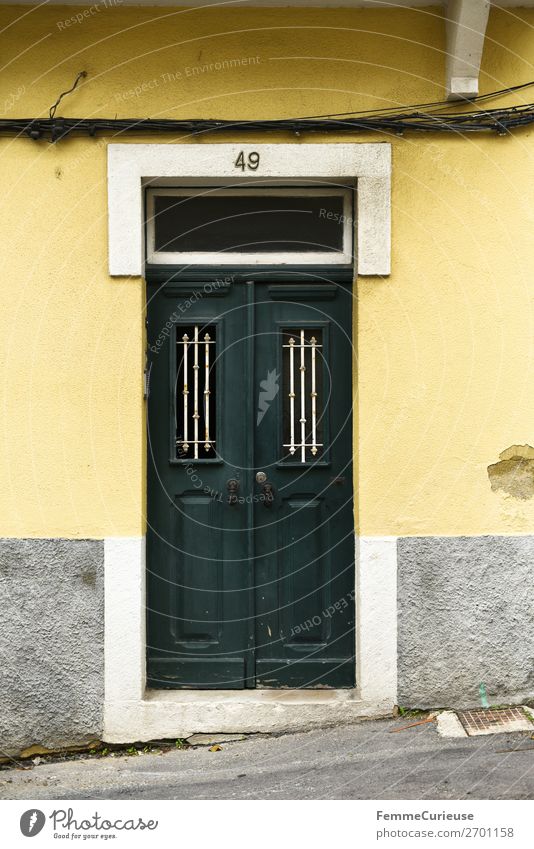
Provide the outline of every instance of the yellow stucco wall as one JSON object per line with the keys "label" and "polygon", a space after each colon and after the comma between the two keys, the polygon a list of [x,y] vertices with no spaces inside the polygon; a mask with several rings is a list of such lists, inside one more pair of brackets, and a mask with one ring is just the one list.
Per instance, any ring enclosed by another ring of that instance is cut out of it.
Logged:
{"label": "yellow stucco wall", "polygon": [[[487,470],[511,444],[533,444],[534,238],[532,130],[522,130],[512,138],[415,136],[393,139],[393,272],[390,278],[358,281],[358,327],[357,466],[361,534],[505,534],[534,532],[534,501],[491,490]],[[1,409],[0,490],[0,536],[96,536],[140,534],[144,529],[143,360],[143,293],[140,279],[111,279],[106,272],[106,140],[71,139],[55,146],[3,137],[0,148],[3,311],[0,318]],[[236,9],[178,10],[94,7],[80,23],[64,24],[77,8],[0,7],[3,117],[42,116],[82,68],[90,75],[83,87],[64,101],[58,113],[69,116],[273,118],[335,112],[441,99],[444,94],[444,28],[439,11]],[[487,91],[531,79],[534,56],[534,10],[491,13],[480,88]],[[374,140],[369,137],[312,135],[299,141]],[[240,66],[199,72],[198,66],[237,59]],[[184,141],[168,137],[128,137],[132,141]],[[534,93],[526,89],[508,102],[526,103]]]}

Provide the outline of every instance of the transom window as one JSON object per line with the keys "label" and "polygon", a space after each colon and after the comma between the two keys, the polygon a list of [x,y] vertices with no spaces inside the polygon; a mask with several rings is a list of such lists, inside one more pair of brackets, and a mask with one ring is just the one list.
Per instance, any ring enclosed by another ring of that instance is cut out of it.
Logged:
{"label": "transom window", "polygon": [[147,259],[149,263],[170,264],[258,264],[265,263],[326,264],[348,264],[352,262],[353,247],[353,228],[352,191],[344,189],[326,188],[229,189],[149,189],[147,195]]}

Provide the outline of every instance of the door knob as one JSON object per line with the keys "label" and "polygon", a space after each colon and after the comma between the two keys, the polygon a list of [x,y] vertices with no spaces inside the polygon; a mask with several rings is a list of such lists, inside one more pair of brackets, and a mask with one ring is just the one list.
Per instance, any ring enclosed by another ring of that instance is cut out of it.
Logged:
{"label": "door knob", "polygon": [[263,496],[263,502],[265,507],[271,508],[273,504],[275,495],[274,494],[274,489],[272,483],[267,482],[262,486]]}
{"label": "door knob", "polygon": [[228,504],[233,506],[237,504],[238,502],[239,481],[236,479],[230,479],[227,481],[228,499]]}

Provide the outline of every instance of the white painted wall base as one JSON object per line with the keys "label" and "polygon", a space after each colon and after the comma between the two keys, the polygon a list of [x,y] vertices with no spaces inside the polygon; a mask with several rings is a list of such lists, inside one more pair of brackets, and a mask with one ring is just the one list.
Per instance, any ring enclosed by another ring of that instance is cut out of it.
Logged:
{"label": "white painted wall base", "polygon": [[140,538],[110,538],[105,540],[105,674],[104,741],[117,743],[155,739],[187,737],[195,733],[259,733],[293,731],[352,722],[362,718],[390,714],[396,702],[396,662],[397,640],[396,587],[396,537],[359,538],[356,547],[356,640],[356,690],[159,691],[146,689],[145,659],[146,645],[145,618],[145,539]]}

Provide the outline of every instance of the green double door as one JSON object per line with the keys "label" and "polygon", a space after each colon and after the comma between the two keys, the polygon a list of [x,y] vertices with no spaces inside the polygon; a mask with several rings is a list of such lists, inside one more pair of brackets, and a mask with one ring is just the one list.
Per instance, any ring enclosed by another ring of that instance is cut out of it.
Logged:
{"label": "green double door", "polygon": [[148,686],[155,688],[338,688],[354,686],[354,538],[352,485],[352,299],[350,287],[308,276],[308,282],[167,283],[148,287],[148,429],[147,662]]}

